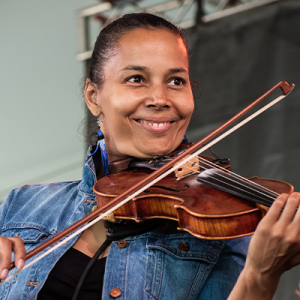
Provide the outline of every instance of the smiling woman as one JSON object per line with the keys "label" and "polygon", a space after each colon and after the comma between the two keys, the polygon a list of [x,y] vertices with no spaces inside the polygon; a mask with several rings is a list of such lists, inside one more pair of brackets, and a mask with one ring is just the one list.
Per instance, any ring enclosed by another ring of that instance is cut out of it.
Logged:
{"label": "smiling woman", "polygon": [[[17,268],[24,267],[25,250],[32,249],[90,213],[96,205],[93,187],[97,179],[104,178],[113,187],[113,183],[105,175],[138,166],[137,161],[149,167],[149,160],[158,155],[166,155],[180,147],[194,109],[194,105],[189,74],[189,63],[187,45],[180,30],[172,24],[160,17],[145,13],[126,15],[110,24],[101,31],[96,43],[84,92],[87,105],[92,113],[99,121],[99,142],[88,150],[81,181],[25,186],[12,191],[0,211],[1,228],[0,247],[0,278],[6,279],[13,251]],[[226,299],[233,289],[230,299],[271,299],[282,272],[300,262],[298,230],[291,229],[290,222],[297,223],[293,228],[300,228],[299,193],[291,196],[281,195],[260,225],[251,243],[248,258],[244,268],[250,237],[228,240],[217,240],[211,241],[199,239],[186,232],[177,232],[177,222],[168,220],[149,220],[137,224],[133,221],[121,220],[100,221],[84,231],[81,235],[68,241],[53,253],[22,272],[11,282],[6,282],[0,286],[0,299],[108,299],[115,298],[132,300],[149,299]]]}

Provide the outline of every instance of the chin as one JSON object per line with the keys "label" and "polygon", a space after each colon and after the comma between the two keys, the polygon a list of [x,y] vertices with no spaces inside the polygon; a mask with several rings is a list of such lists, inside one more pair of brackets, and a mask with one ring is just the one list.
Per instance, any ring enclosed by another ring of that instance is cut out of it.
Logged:
{"label": "chin", "polygon": [[173,151],[179,146],[181,142],[179,141],[178,143],[174,142],[172,144],[168,143],[159,143],[155,144],[151,143],[147,149],[145,149],[145,152],[143,151],[140,152],[144,152],[146,154],[142,157],[145,158],[151,158],[158,155],[167,155]]}

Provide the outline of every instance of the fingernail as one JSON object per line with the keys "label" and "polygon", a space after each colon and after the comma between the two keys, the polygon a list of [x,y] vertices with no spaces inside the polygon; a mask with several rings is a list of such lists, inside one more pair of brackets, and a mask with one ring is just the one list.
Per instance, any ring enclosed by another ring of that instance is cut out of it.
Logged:
{"label": "fingernail", "polygon": [[17,268],[19,269],[23,268],[24,264],[24,259],[19,259],[17,264]]}
{"label": "fingernail", "polygon": [[0,279],[5,279],[7,277],[8,273],[8,269],[3,269],[0,276],[2,278]]}

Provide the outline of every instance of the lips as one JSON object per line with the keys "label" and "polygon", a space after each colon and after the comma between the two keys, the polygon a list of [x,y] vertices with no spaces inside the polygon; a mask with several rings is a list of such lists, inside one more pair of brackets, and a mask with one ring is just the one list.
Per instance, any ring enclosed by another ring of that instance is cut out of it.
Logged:
{"label": "lips", "polygon": [[158,119],[154,120],[139,119],[135,119],[136,122],[143,128],[151,132],[160,133],[162,133],[168,131],[171,126],[172,128],[172,124],[176,123],[175,122],[174,120]]}

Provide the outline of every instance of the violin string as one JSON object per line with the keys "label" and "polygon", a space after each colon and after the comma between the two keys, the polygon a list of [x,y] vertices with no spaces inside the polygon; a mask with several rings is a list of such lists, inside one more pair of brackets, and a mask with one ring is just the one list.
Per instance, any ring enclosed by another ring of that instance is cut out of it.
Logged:
{"label": "violin string", "polygon": [[[254,202],[266,205],[270,205],[269,206],[274,202],[267,200],[265,200],[257,199],[252,201],[254,201]],[[228,183],[226,183],[227,187],[235,187],[233,188],[237,189],[241,191],[244,191],[243,188],[237,187],[236,185]],[[223,183],[223,181],[219,179],[212,176],[208,175],[208,177],[214,178],[213,179]],[[250,192],[247,193],[249,194],[253,197],[255,197],[255,194],[254,194]]]}
{"label": "violin string", "polygon": [[[230,175],[232,175],[237,178],[241,179],[250,185],[251,186],[248,186],[231,178],[227,176],[222,174],[222,173],[227,174],[228,170],[204,159],[199,157],[199,161],[200,159],[204,164],[208,165],[213,168],[221,170],[221,173],[217,175],[240,185],[259,193],[268,198],[271,198],[271,201],[267,201],[266,204],[269,205],[280,195],[275,192],[248,179],[243,177],[242,176],[230,171]],[[228,186],[234,186],[229,184],[228,183],[215,178],[212,176],[209,177],[213,178],[219,181]],[[190,162],[192,163],[200,168],[207,170],[211,168],[206,168],[197,164],[194,163],[196,162]],[[191,170],[195,172],[195,170],[190,167],[186,166],[185,165],[186,168]],[[272,196],[269,194],[264,193],[263,190],[272,194],[274,195]],[[246,192],[246,191],[242,189],[235,186],[236,188]],[[197,171],[198,174],[201,171]]]}
{"label": "violin string", "polygon": [[[230,173],[230,175],[234,175],[233,176],[242,180],[246,182],[250,185],[256,186],[261,189],[269,192],[274,194],[274,196],[279,195],[275,191],[268,189],[268,188],[261,185],[246,178],[223,167],[207,160],[203,158],[199,157],[199,160],[203,163],[211,167],[212,168],[218,169],[226,174]],[[198,164],[197,166],[206,170],[210,169],[208,168],[206,168]],[[225,178],[230,180],[230,178],[223,176]],[[188,168],[192,170],[192,168],[186,167]],[[222,176],[221,173],[220,176]],[[199,172],[200,174],[200,171]]]}
{"label": "violin string", "polygon": [[[280,195],[275,192],[265,187],[244,177],[240,175],[230,171],[230,175],[232,175],[237,178],[244,181],[254,188],[253,189],[253,190],[265,196],[270,198],[274,201],[276,197],[277,197]],[[201,160],[204,164],[208,165],[213,168],[218,168],[222,173],[227,174],[228,174],[228,170],[224,168],[206,160],[200,157],[199,156],[199,160]],[[218,174],[222,177],[226,179],[240,184],[243,185],[243,183],[237,182],[229,177],[225,175],[222,174]],[[263,193],[262,189],[263,190],[272,194],[273,194],[273,198],[271,195]],[[206,170],[209,169],[198,165],[201,169],[201,167]],[[260,190],[255,190],[255,187],[259,188]],[[250,188],[249,186],[244,185],[245,187]],[[222,183],[226,184],[227,183],[222,181]]]}
{"label": "violin string", "polygon": [[[248,183],[249,185],[256,186],[262,190],[264,190],[274,195],[274,197],[278,197],[279,195],[278,193],[272,190],[253,181],[238,174],[231,171],[229,171],[230,173],[230,175],[232,175]],[[199,156],[199,160],[204,163],[205,163],[214,168],[217,168],[226,174],[228,173],[228,170],[225,168],[219,165],[217,165],[214,163],[210,162]],[[199,167],[201,167],[200,164]],[[227,178],[226,175],[225,178]]]}
{"label": "violin string", "polygon": [[[249,191],[247,191],[243,188],[243,184],[242,187],[238,187],[237,185],[233,184],[227,183],[218,178],[215,177],[211,175],[208,175],[208,177],[212,178],[217,181],[222,182],[220,183],[226,184],[227,187],[232,187],[238,190],[243,191],[249,194],[253,197],[257,196]],[[274,202],[266,199],[257,199],[253,201],[262,204],[267,205],[271,206],[270,205]],[[234,183],[240,183],[233,180],[230,180]],[[262,193],[258,190],[253,190],[259,193]],[[269,195],[265,195],[263,196],[267,196]],[[249,187],[250,189],[252,188],[250,187]],[[275,198],[274,199],[275,201]]]}
{"label": "violin string", "polygon": [[[234,184],[238,184],[256,192],[268,198],[271,198],[271,200],[262,200],[263,203],[260,204],[271,205],[276,198],[276,196],[272,196],[268,194],[264,193],[260,190],[258,189],[254,189],[253,184],[250,185],[252,186],[247,186],[240,182],[241,181],[236,181],[233,179],[222,174],[218,174],[219,176],[224,178],[232,182],[233,184],[231,184],[215,177],[211,175],[206,175],[209,177],[220,182],[224,185],[228,187],[234,187],[239,190],[252,195],[252,196],[256,195],[246,190],[242,188],[241,188]],[[203,169],[207,170],[210,168],[204,168]],[[186,167],[192,170],[194,170],[188,167]],[[200,173],[199,171],[196,173]]]}

